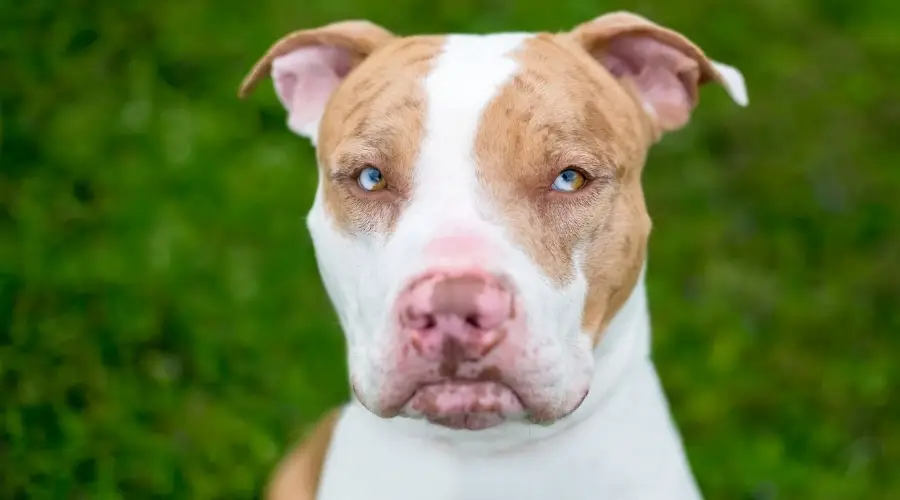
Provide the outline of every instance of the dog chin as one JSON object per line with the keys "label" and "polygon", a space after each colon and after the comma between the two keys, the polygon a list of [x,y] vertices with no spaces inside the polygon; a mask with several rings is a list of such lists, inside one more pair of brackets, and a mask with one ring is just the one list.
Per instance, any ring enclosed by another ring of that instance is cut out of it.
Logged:
{"label": "dog chin", "polygon": [[513,388],[498,382],[445,381],[438,383],[424,385],[416,390],[396,414],[396,416],[427,420],[429,423],[449,429],[478,431],[493,428],[507,422],[525,423],[543,426],[549,426],[569,416],[579,408],[587,396],[587,389],[563,406],[552,407],[547,405],[527,405]]}
{"label": "dog chin", "polygon": [[415,418],[423,418],[434,424],[453,429],[482,430],[497,426],[510,419],[520,419],[525,416],[526,410],[521,400],[514,390],[503,383],[492,381],[445,381],[424,385],[418,388],[403,406],[402,415]]}
{"label": "dog chin", "polygon": [[529,423],[535,425],[548,426],[567,417],[580,407],[587,395],[591,379],[577,382],[566,389],[560,388],[548,392],[535,390],[535,385],[500,376],[488,378],[426,377],[394,377],[391,383],[379,383],[380,390],[373,392],[361,390],[365,385],[359,386],[360,381],[351,370],[351,387],[359,403],[377,417],[388,419],[400,417],[424,420],[434,425],[450,429],[471,430],[482,430],[496,427],[507,422]]}

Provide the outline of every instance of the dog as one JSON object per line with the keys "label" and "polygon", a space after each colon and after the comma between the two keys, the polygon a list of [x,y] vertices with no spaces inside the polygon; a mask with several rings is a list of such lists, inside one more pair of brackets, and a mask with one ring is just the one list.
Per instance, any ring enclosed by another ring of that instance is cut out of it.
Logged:
{"label": "dog", "polygon": [[322,279],[346,338],[351,402],[329,413],[281,463],[267,486],[267,497],[276,500],[596,500],[689,500],[702,498],[650,355],[650,324],[644,281],[650,225],[640,178],[649,149],[666,134],[686,126],[703,85],[718,82],[738,105],[747,106],[747,90],[740,70],[711,59],[686,36],[630,12],[612,12],[564,32],[400,36],[365,20],[350,20],[294,32],[275,42],[246,77],[238,94],[244,98],[268,75],[286,112],[288,128],[315,145],[320,181],[307,219]]}

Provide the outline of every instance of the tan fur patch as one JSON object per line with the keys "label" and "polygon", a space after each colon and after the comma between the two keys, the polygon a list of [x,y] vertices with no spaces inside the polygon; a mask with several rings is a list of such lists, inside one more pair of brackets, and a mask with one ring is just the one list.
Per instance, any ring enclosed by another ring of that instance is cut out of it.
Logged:
{"label": "tan fur patch", "polygon": [[[590,283],[582,326],[595,334],[595,341],[636,284],[642,266],[650,227],[640,184],[640,174],[647,150],[653,139],[651,124],[623,86],[566,36],[542,34],[528,40],[514,56],[522,67],[486,109],[474,147],[481,179],[519,242],[552,279],[562,286],[572,278],[576,253],[584,252],[584,270]],[[549,190],[559,172],[573,166],[586,173],[590,181],[580,190],[571,194]]]}
{"label": "tan fur patch", "polygon": [[291,453],[282,460],[269,482],[266,491],[266,499],[271,500],[315,500],[320,482],[323,467],[335,426],[340,416],[340,409],[333,409],[324,416],[316,425],[311,433],[295,447]]}
{"label": "tan fur patch", "polygon": [[[426,105],[422,81],[443,44],[443,36],[417,36],[393,40],[360,64],[339,87],[331,98],[321,123],[318,152],[324,191],[325,208],[334,218],[339,230],[349,233],[369,232],[390,233],[410,195],[413,170],[422,140]],[[366,193],[357,183],[357,174],[367,166],[373,166],[381,170],[389,188],[379,191]]]}

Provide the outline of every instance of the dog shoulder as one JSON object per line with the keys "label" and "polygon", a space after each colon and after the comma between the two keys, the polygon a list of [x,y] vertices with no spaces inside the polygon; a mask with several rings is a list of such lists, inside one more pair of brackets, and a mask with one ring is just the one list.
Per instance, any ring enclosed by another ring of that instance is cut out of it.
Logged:
{"label": "dog shoulder", "polygon": [[341,408],[334,408],[323,416],[308,433],[280,463],[271,477],[267,486],[265,498],[269,500],[315,500],[323,467],[331,441],[335,426],[341,414]]}

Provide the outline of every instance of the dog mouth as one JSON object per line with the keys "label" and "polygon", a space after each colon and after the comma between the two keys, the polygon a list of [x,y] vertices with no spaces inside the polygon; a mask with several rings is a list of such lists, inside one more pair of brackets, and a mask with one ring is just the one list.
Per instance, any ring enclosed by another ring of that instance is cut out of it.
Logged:
{"label": "dog mouth", "polygon": [[454,380],[421,385],[404,406],[404,413],[413,417],[423,417],[431,423],[453,429],[481,430],[496,426],[508,419],[524,415],[525,407],[517,393],[508,385],[494,381],[467,381]]}

